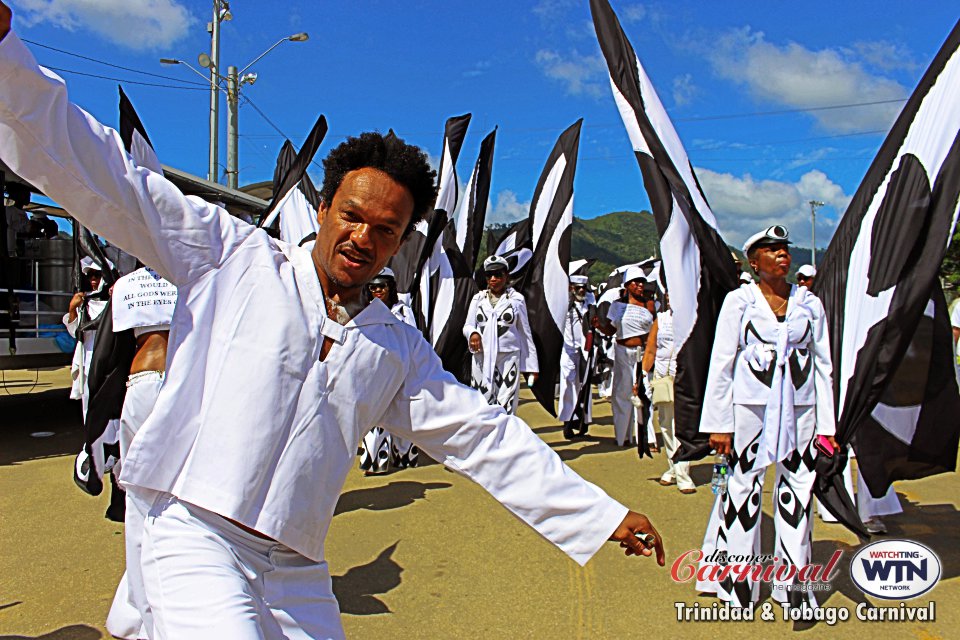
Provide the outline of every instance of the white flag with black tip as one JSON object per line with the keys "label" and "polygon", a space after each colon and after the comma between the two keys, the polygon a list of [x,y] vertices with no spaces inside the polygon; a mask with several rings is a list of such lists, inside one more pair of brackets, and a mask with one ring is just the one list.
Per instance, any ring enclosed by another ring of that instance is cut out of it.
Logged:
{"label": "white flag with black tip", "polygon": [[326,119],[321,115],[317,120],[299,152],[291,158],[293,147],[289,140],[285,142],[278,157],[277,167],[274,176],[273,198],[258,222],[259,227],[270,228],[277,219],[280,225],[280,238],[285,241],[298,244],[306,237],[317,232],[319,225],[317,218],[317,211],[319,207],[319,196],[306,172],[322,142],[328,130]]}
{"label": "white flag with black tip", "polygon": [[874,497],[882,496],[894,480],[918,478],[955,469],[960,432],[960,393],[955,382],[951,330],[944,296],[939,284],[939,269],[956,225],[960,200],[960,22],[953,29],[894,124],[840,222],[817,273],[814,290],[823,302],[828,315],[836,392],[837,441],[853,444],[862,476]]}
{"label": "white flag with black tip", "polygon": [[551,415],[556,416],[555,392],[560,370],[560,356],[563,346],[563,334],[569,302],[569,278],[567,271],[570,255],[570,237],[573,218],[573,185],[582,119],[569,127],[559,138],[547,161],[534,193],[529,214],[533,253],[518,289],[525,297],[540,368],[539,376],[533,387],[534,396]]}
{"label": "white flag with black tip", "polygon": [[736,270],[728,249],[717,231],[715,219],[707,203],[682,144],[664,108],[608,2],[604,0],[591,0],[591,9],[598,38],[610,75],[612,91],[637,159],[653,211],[660,241],[664,278],[670,290],[677,358],[675,418],[676,432],[682,446],[674,460],[699,459],[710,451],[705,435],[699,433],[699,421],[717,318],[725,294],[738,286]]}

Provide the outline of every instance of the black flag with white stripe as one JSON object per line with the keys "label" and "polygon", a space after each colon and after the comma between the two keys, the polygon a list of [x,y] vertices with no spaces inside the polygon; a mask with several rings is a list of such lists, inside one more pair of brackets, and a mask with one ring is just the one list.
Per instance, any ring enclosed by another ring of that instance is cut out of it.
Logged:
{"label": "black flag with white stripe", "polygon": [[468,268],[472,271],[475,266],[484,234],[484,226],[492,176],[493,155],[495,143],[496,128],[482,140],[479,154],[464,195],[457,208],[454,220],[457,244]]}
{"label": "black flag with white stripe", "polygon": [[608,66],[613,94],[637,158],[654,215],[660,241],[663,274],[669,289],[677,352],[677,374],[675,380],[675,406],[676,434],[682,445],[674,460],[700,459],[710,451],[707,437],[699,433],[700,418],[717,318],[725,295],[738,286],[736,270],[729,251],[718,232],[715,219],[706,201],[683,146],[662,104],[607,0],[591,0],[591,10],[600,45]]}
{"label": "black flag with white stripe", "polygon": [[562,133],[548,158],[535,190],[531,204],[529,223],[533,246],[533,253],[522,281],[518,289],[525,297],[540,369],[538,378],[533,387],[534,396],[551,415],[556,416],[555,402],[556,386],[559,376],[564,327],[569,303],[569,277],[567,272],[570,256],[570,242],[573,217],[573,186],[582,122],[582,118]]}
{"label": "black flag with white stripe", "polygon": [[321,114],[298,153],[294,152],[293,144],[286,140],[278,157],[274,178],[273,198],[259,221],[258,226],[269,228],[278,220],[280,240],[300,245],[307,236],[315,235],[319,227],[317,215],[320,204],[320,199],[315,187],[306,172],[322,142],[328,129],[325,117]]}
{"label": "black flag with white stripe", "polygon": [[955,469],[960,430],[960,399],[954,370],[950,323],[938,272],[956,224],[960,191],[960,28],[958,22],[894,124],[834,234],[815,281],[814,290],[824,303],[829,320],[838,416],[837,440],[853,445],[864,480],[874,497],[882,497],[894,480],[919,478]]}

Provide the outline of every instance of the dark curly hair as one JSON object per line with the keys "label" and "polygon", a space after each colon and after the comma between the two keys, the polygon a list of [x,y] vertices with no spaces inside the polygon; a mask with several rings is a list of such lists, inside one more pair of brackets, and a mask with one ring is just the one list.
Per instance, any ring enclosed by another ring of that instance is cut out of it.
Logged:
{"label": "dark curly hair", "polygon": [[410,232],[427,211],[434,206],[436,195],[436,172],[430,168],[426,155],[420,148],[406,143],[391,131],[386,136],[376,132],[366,132],[357,137],[350,137],[331,151],[323,161],[325,172],[320,197],[328,207],[347,173],[364,168],[372,168],[382,171],[407,189],[413,197],[414,209],[404,235]]}

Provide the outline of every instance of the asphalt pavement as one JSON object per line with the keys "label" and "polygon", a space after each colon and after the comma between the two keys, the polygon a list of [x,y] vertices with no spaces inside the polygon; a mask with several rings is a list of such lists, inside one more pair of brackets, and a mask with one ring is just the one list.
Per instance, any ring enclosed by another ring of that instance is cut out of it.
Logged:
{"label": "asphalt pavement", "polygon": [[[709,489],[710,461],[693,464],[693,476],[700,488],[691,496],[656,483],[667,464],[662,454],[640,461],[635,449],[615,447],[608,402],[596,404],[597,423],[586,440],[564,441],[560,426],[524,392],[519,414],[573,469],[631,508],[648,515],[666,540],[667,566],[661,569],[651,558],[627,558],[613,542],[606,545],[583,569],[506,511],[475,484],[435,463],[367,478],[355,468],[348,477],[325,547],[348,638],[599,638],[676,637],[693,638],[784,637],[798,630],[806,638],[958,638],[960,587],[960,514],[957,510],[960,483],[955,473],[895,485],[905,513],[887,518],[890,538],[905,538],[925,544],[939,554],[943,569],[940,583],[920,597],[902,602],[912,609],[934,604],[935,621],[861,622],[856,615],[858,604],[864,613],[879,605],[899,609],[900,603],[866,596],[849,577],[849,562],[860,542],[839,525],[815,521],[813,562],[827,562],[836,549],[844,552],[830,590],[818,592],[819,602],[847,621],[784,622],[781,608],[769,607],[773,620],[761,620],[762,605],[752,622],[678,621],[678,608],[710,609],[717,600],[697,593],[692,584],[671,579],[671,564],[684,552],[699,549],[713,496]],[[123,567],[123,526],[104,519],[107,495],[94,498],[83,493],[71,482],[72,461],[81,444],[79,402],[68,400],[68,371],[5,372],[0,382],[0,639],[91,640],[110,637],[102,626]],[[771,477],[767,479],[763,508],[764,550],[772,550]]]}

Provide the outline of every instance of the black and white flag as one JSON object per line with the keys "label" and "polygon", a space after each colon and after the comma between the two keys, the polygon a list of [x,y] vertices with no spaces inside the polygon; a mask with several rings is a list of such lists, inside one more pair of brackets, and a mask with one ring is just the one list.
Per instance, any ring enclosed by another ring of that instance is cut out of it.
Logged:
{"label": "black and white flag", "polygon": [[607,0],[591,0],[591,9],[598,38],[609,72],[613,94],[637,158],[654,215],[660,241],[663,275],[670,293],[677,353],[677,374],[675,380],[675,406],[676,434],[682,445],[674,460],[700,459],[709,452],[707,438],[699,433],[699,424],[717,318],[725,295],[738,286],[737,273],[729,251],[718,232],[715,219],[706,201],[683,146],[663,106]]}
{"label": "black and white flag", "polygon": [[455,227],[457,244],[466,264],[473,271],[483,238],[486,211],[488,202],[492,175],[493,156],[497,129],[493,129],[482,141],[478,158],[466,187],[466,191],[457,208],[453,220]]}
{"label": "black and white flag", "polygon": [[829,321],[838,417],[837,440],[854,446],[861,474],[874,497],[882,497],[894,480],[918,478],[955,469],[960,431],[960,397],[954,371],[950,321],[937,274],[957,223],[960,176],[960,26],[958,22],[894,124],[834,234],[815,281],[814,290],[824,303]]}
{"label": "black and white flag", "polygon": [[525,297],[540,369],[538,378],[533,387],[534,396],[551,415],[556,416],[555,399],[560,367],[560,354],[563,348],[563,334],[569,302],[569,277],[567,271],[570,255],[570,242],[573,217],[573,187],[582,118],[562,133],[548,158],[533,195],[529,217],[533,252],[522,281],[518,289]]}
{"label": "black and white flag", "polygon": [[325,117],[321,115],[316,122],[299,153],[294,152],[293,144],[286,140],[278,157],[274,177],[273,194],[271,202],[260,219],[258,226],[269,229],[278,220],[280,240],[300,245],[306,239],[317,234],[319,226],[317,215],[320,203],[320,199],[315,187],[306,172],[326,134],[328,127]]}

